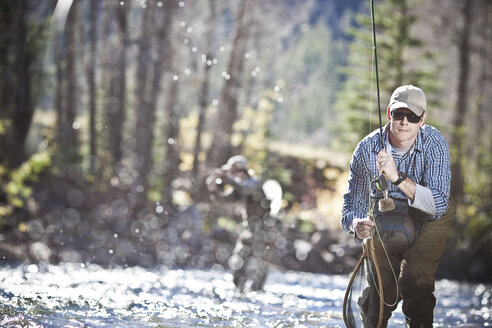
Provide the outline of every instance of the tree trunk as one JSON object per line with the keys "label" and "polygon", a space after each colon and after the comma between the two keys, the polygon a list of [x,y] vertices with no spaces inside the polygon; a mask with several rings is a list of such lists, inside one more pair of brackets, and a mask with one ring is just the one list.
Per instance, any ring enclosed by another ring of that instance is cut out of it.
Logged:
{"label": "tree trunk", "polygon": [[15,93],[14,105],[13,128],[14,136],[12,140],[12,164],[16,166],[21,164],[25,157],[24,146],[31,124],[34,111],[34,107],[31,95],[31,80],[30,67],[33,59],[27,48],[27,28],[26,24],[27,4],[27,0],[21,0],[19,4],[19,27],[17,55],[15,65],[15,70],[17,73],[17,87]]}
{"label": "tree trunk", "polygon": [[212,46],[215,29],[215,19],[216,9],[215,0],[209,0],[210,14],[207,24],[208,30],[207,29],[206,54],[204,66],[204,74],[201,86],[199,104],[199,114],[196,132],[196,136],[193,154],[194,159],[193,161],[192,176],[195,183],[197,183],[199,179],[198,175],[199,171],[199,157],[201,150],[201,136],[205,122],[205,115],[207,107],[209,103],[208,95],[209,91],[209,87],[210,71],[212,67],[213,54],[212,51]]}
{"label": "tree trunk", "polygon": [[177,142],[179,134],[179,125],[176,108],[176,103],[178,96],[178,92],[179,80],[177,79],[171,82],[169,89],[165,106],[166,118],[167,120],[165,137],[166,145],[166,149],[163,178],[164,183],[162,199],[164,204],[172,211],[174,207],[172,200],[172,192],[173,190],[172,183],[179,173],[180,155],[179,147]]}
{"label": "tree trunk", "polygon": [[232,154],[231,136],[233,131],[233,126],[238,117],[238,103],[240,95],[240,79],[243,68],[245,46],[248,36],[251,18],[251,13],[255,1],[249,0],[242,0],[239,9],[236,21],[237,23],[235,30],[233,42],[226,73],[226,79],[220,95],[218,116],[217,119],[217,132],[215,133],[211,148],[209,150],[207,160],[212,166],[217,166],[223,164]]}
{"label": "tree trunk", "polygon": [[90,134],[89,138],[90,150],[90,172],[95,173],[95,162],[97,157],[96,142],[96,124],[95,126],[96,118],[96,85],[95,74],[97,50],[97,20],[98,4],[97,0],[90,0],[89,26],[90,48],[89,53],[90,63],[89,61],[87,75],[89,91],[89,113],[90,121],[89,128]]}
{"label": "tree trunk", "polygon": [[119,60],[118,61],[118,74],[116,97],[119,101],[117,103],[116,113],[114,119],[114,124],[112,146],[114,164],[120,161],[122,157],[122,142],[123,128],[126,117],[126,94],[127,88],[126,83],[127,49],[129,45],[129,40],[127,22],[127,6],[120,6],[118,9],[118,20],[120,28],[119,31],[121,47]]}
{"label": "tree trunk", "polygon": [[61,145],[62,156],[70,163],[74,163],[78,161],[78,127],[74,124],[75,122],[78,101],[77,100],[77,93],[76,58],[76,40],[75,36],[76,26],[76,20],[78,8],[78,2],[74,1],[67,18],[67,23],[65,33],[65,54],[64,59],[66,64],[65,71],[65,82],[61,85],[66,87],[66,100],[65,105],[62,109],[64,115],[62,115],[66,120],[61,127],[62,134]]}
{"label": "tree trunk", "polygon": [[1,99],[2,109],[0,116],[0,123],[2,127],[0,137],[0,161],[10,167],[16,167],[21,164],[25,157],[24,146],[31,124],[34,111],[34,105],[32,99],[31,85],[32,81],[31,66],[35,56],[29,49],[26,18],[28,14],[27,9],[27,0],[20,0],[6,5],[5,9],[12,17],[2,24],[6,25],[1,47],[3,52],[0,58],[4,60],[2,67]]}
{"label": "tree trunk", "polygon": [[486,187],[483,191],[485,201],[482,210],[483,213],[489,213],[489,219],[492,212],[492,202],[488,201],[492,198],[492,186],[490,182],[492,179],[492,172],[491,168],[492,160],[492,129],[486,129],[487,124],[490,123],[490,115],[491,109],[488,105],[492,99],[492,96],[489,91],[492,84],[492,74],[491,70],[492,66],[490,62],[492,41],[492,29],[490,25],[490,20],[492,13],[492,3],[487,0],[482,0],[481,12],[483,15],[483,23],[481,27],[482,37],[480,56],[481,65],[480,70],[480,75],[478,88],[479,92],[478,96],[479,102],[477,110],[478,118],[476,121],[476,134],[479,145],[474,149],[478,149],[476,170],[487,173],[485,177],[490,183],[485,183]]}
{"label": "tree trunk", "polygon": [[478,93],[477,97],[477,103],[474,134],[475,134],[474,140],[478,142],[478,147],[473,147],[475,153],[477,166],[476,169],[480,171],[484,170],[487,166],[486,162],[489,151],[486,151],[491,143],[486,131],[486,126],[490,120],[488,97],[491,97],[488,93],[488,87],[491,83],[489,76],[492,76],[490,70],[491,66],[490,64],[492,39],[491,28],[489,27],[490,21],[489,16],[492,10],[492,6],[491,2],[487,0],[483,0],[479,11],[483,14],[482,23],[480,28],[482,41],[480,46],[479,57],[480,61],[479,62],[480,66],[479,70],[480,74],[479,80],[477,88]]}
{"label": "tree trunk", "polygon": [[453,121],[454,131],[452,135],[451,146],[453,144],[451,169],[453,177],[451,183],[451,194],[458,202],[462,200],[464,179],[463,168],[463,162],[462,158],[464,149],[465,127],[465,119],[468,109],[468,91],[467,89],[470,72],[470,33],[472,21],[472,13],[473,0],[464,1],[463,13],[463,25],[458,45],[459,53],[459,59],[458,68],[459,66],[458,80],[457,101]]}
{"label": "tree trunk", "polygon": [[105,114],[106,125],[105,123],[107,141],[105,144],[108,150],[109,164],[113,175],[115,165],[122,160],[122,143],[124,124],[126,117],[126,108],[127,78],[126,74],[127,64],[127,50],[129,43],[127,16],[128,8],[130,4],[128,3],[123,6],[118,4],[112,5],[116,9],[118,32],[118,38],[114,45],[110,46],[110,53],[107,54],[107,63],[109,87],[106,98],[105,105],[106,110]]}
{"label": "tree trunk", "polygon": [[[161,83],[161,78],[164,70],[168,68],[172,54],[166,48],[169,44],[169,37],[172,26],[172,18],[175,8],[176,1],[169,1],[166,8],[157,9],[158,21],[162,21],[159,29],[157,32],[157,44],[158,60],[156,60],[152,68],[153,74],[151,81],[147,88],[140,84],[138,90],[139,102],[137,120],[137,146],[136,150],[141,156],[142,164],[139,170],[139,175],[136,180],[137,194],[137,207],[141,205],[145,199],[145,193],[148,187],[148,176],[153,165],[152,150],[156,105]],[[137,79],[143,84],[148,78],[148,68],[147,64],[150,53],[150,42],[143,41],[142,49],[139,60],[139,72],[143,73],[145,70],[145,75],[142,74],[142,79]],[[143,38],[149,38],[149,34],[144,33]],[[145,12],[153,12],[148,7]],[[144,30],[146,25],[144,21]],[[150,29],[152,25],[146,28]]]}
{"label": "tree trunk", "polygon": [[63,36],[57,35],[54,44],[54,50],[56,77],[54,104],[56,113],[56,141],[58,145],[62,145],[64,139],[64,135],[63,128],[67,125],[66,120],[64,108],[65,108],[64,85],[65,81],[63,71],[64,71],[63,48],[62,39],[63,41]]}
{"label": "tree trunk", "polygon": [[[149,118],[147,117],[149,110],[149,101],[148,88],[149,74],[151,62],[151,45],[152,29],[154,22],[154,15],[152,9],[145,8],[142,21],[142,30],[139,43],[138,65],[136,79],[136,103],[135,114],[136,118],[135,141],[135,152],[141,160],[137,163],[135,168],[139,173],[132,185],[132,192],[136,193],[136,199],[137,205],[145,198],[143,193],[147,186],[146,175],[142,161],[149,161],[149,158],[145,158],[144,148],[149,148]],[[147,162],[145,166],[150,166]]]}

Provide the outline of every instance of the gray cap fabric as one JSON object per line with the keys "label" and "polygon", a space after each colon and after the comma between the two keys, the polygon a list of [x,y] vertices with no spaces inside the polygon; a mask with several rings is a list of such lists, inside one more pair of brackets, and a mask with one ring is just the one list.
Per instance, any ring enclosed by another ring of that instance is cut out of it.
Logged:
{"label": "gray cap fabric", "polygon": [[427,103],[425,93],[419,88],[415,86],[411,85],[404,85],[397,88],[393,93],[390,99],[389,106],[391,112],[399,108],[408,108],[417,115],[420,116],[426,111],[426,107]]}

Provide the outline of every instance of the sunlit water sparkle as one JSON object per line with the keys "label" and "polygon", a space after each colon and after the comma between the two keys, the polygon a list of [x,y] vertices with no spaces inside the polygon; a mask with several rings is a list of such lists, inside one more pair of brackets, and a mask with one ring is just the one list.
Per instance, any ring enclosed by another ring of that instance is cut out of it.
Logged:
{"label": "sunlit water sparkle", "polygon": [[[343,327],[342,304],[348,276],[335,276],[294,272],[283,272],[272,270],[265,285],[265,292],[251,292],[242,294],[235,291],[231,273],[211,270],[183,270],[160,267],[150,270],[139,267],[121,268],[104,268],[96,265],[66,264],[56,265],[25,265],[0,268],[0,326],[5,327],[312,327]],[[436,285],[438,302],[435,312],[435,327],[451,327],[455,326],[480,327],[492,327],[492,289],[491,285],[462,283],[442,279]],[[389,326],[398,327],[403,326],[404,318],[399,307],[392,318]]]}

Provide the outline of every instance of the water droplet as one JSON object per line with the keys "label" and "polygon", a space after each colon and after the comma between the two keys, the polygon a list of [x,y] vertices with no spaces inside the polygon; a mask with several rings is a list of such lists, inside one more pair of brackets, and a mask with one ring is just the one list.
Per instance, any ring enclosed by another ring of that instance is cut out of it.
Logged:
{"label": "water droplet", "polygon": [[27,271],[30,273],[37,273],[39,270],[37,265],[33,264],[32,264],[27,267]]}

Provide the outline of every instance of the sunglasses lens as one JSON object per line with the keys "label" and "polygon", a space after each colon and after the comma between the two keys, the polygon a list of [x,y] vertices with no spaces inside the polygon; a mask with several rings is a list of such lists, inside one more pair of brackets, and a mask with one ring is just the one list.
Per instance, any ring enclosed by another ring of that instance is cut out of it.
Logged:
{"label": "sunglasses lens", "polygon": [[397,111],[396,111],[392,113],[393,120],[394,119],[399,121],[404,119],[404,117],[407,117],[407,120],[411,123],[416,123],[420,122],[421,118],[421,116],[417,116],[416,114],[412,113],[408,113]]}

